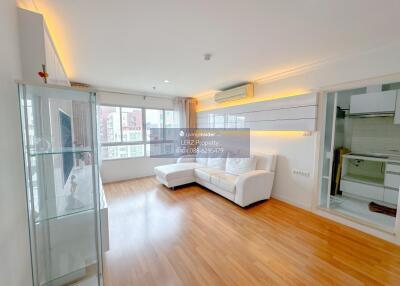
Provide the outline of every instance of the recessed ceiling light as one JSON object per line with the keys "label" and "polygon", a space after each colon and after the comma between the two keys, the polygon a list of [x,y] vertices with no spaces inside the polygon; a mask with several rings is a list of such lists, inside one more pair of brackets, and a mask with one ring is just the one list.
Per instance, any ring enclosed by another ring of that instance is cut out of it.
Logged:
{"label": "recessed ceiling light", "polygon": [[170,83],[170,81],[168,80],[164,80],[164,83]]}

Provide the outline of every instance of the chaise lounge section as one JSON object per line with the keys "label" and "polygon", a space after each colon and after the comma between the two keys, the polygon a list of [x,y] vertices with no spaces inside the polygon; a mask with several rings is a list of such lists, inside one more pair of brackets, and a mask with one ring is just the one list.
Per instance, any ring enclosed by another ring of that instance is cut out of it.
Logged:
{"label": "chaise lounge section", "polygon": [[273,154],[253,154],[247,158],[205,158],[183,157],[178,159],[177,163],[159,166],[155,167],[154,170],[157,180],[169,188],[195,182],[238,204],[239,206],[244,207],[259,201],[269,199],[271,194],[275,173],[277,156]]}

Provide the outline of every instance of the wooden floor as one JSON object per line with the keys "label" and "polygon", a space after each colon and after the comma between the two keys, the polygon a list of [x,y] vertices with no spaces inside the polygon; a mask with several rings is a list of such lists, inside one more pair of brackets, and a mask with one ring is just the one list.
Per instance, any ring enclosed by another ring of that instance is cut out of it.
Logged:
{"label": "wooden floor", "polygon": [[105,286],[171,285],[400,285],[400,248],[394,245],[322,218],[274,199],[243,209],[223,198],[196,185],[177,189],[173,192],[162,186],[152,177],[105,185],[109,208],[110,251],[105,254],[104,272]]}

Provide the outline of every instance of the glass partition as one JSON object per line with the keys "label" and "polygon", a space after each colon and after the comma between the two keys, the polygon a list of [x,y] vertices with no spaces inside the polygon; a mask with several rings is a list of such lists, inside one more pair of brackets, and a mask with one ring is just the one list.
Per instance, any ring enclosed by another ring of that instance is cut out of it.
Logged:
{"label": "glass partition", "polygon": [[321,168],[322,168],[321,173],[322,173],[321,180],[321,188],[319,201],[319,205],[323,207],[329,207],[329,200],[328,200],[330,189],[330,181],[332,144],[332,138],[334,130],[334,121],[336,101],[336,93],[327,93],[324,99],[325,103],[325,118],[323,143],[321,154],[322,161]]}

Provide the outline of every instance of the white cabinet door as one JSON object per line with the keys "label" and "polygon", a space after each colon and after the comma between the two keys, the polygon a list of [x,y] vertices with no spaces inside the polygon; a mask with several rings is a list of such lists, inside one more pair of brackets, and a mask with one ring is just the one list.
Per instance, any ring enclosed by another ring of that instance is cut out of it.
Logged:
{"label": "white cabinet door", "polygon": [[391,189],[385,188],[384,193],[384,202],[390,203],[392,204],[396,204],[397,206],[398,201],[398,197],[399,191]]}
{"label": "white cabinet door", "polygon": [[398,200],[398,196],[400,188],[400,165],[387,163],[389,164],[386,164],[386,171],[384,181],[385,188],[384,193],[384,201],[389,203],[396,204],[397,204]]}
{"label": "white cabinet door", "polygon": [[386,166],[386,172],[390,172],[399,173],[400,175],[400,164],[398,163],[387,163]]}
{"label": "white cabinet door", "polygon": [[341,191],[346,194],[346,193],[351,195],[361,197],[383,201],[384,197],[384,189],[385,188],[372,185],[350,181],[344,180],[342,179],[341,183],[340,188]]}
{"label": "white cabinet door", "polygon": [[386,172],[385,177],[385,187],[388,187],[398,189],[400,188],[400,174],[394,173],[392,173]]}
{"label": "white cabinet door", "polygon": [[396,106],[397,90],[389,90],[391,91],[380,92],[367,94],[355,95],[351,96],[350,111],[351,114],[376,113],[387,112],[394,112]]}

